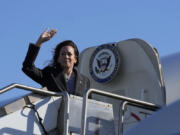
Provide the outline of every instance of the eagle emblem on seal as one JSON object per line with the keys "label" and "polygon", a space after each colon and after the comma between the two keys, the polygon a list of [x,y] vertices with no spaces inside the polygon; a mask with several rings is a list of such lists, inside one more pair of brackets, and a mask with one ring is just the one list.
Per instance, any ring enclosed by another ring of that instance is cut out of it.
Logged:
{"label": "eagle emblem on seal", "polygon": [[99,73],[107,71],[111,68],[109,66],[110,64],[111,56],[104,56],[106,57],[98,58],[96,59],[97,63],[97,66],[95,67],[96,73]]}

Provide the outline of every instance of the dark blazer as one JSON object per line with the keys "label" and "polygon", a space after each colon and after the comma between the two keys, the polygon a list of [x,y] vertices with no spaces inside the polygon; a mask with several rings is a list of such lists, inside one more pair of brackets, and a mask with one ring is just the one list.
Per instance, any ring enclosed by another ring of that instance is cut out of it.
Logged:
{"label": "dark blazer", "polygon": [[[34,45],[35,44],[30,44],[29,47],[27,54],[23,63],[22,71],[32,79],[38,83],[43,87],[47,87],[48,90],[56,92],[67,91],[67,87],[65,81],[65,79],[60,68],[51,66],[48,66],[43,69],[41,69],[37,68],[34,64],[34,62],[37,56],[40,49],[41,48]],[[76,78],[75,89],[75,95],[79,96],[83,96],[83,94],[84,90],[89,89],[90,85],[89,79],[83,75],[79,73],[79,72],[75,67],[73,70],[75,74]]]}

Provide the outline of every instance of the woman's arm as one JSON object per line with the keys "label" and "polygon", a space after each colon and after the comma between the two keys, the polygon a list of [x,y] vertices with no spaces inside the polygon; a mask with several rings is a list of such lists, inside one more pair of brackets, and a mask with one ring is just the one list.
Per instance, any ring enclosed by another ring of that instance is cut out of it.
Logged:
{"label": "woman's arm", "polygon": [[55,35],[57,31],[55,30],[51,30],[49,31],[47,30],[41,34],[36,43],[37,44],[30,44],[29,47],[28,51],[26,55],[25,59],[23,63],[22,71],[32,79],[37,82],[41,84],[42,86],[43,84],[43,71],[35,66],[34,63],[39,51],[41,46],[43,45],[41,44],[49,40]]}

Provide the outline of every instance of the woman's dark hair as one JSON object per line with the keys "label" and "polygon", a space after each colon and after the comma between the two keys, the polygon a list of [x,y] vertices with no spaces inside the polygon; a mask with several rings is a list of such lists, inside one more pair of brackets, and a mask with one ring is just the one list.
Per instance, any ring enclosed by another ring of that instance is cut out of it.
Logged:
{"label": "woman's dark hair", "polygon": [[61,69],[61,65],[57,62],[58,58],[60,54],[60,50],[65,46],[69,46],[73,47],[76,59],[77,59],[77,61],[74,65],[76,68],[78,66],[79,62],[79,53],[78,49],[76,45],[73,41],[69,40],[66,40],[58,44],[57,45],[54,51],[54,53],[52,63],[51,65],[55,67],[56,67],[60,66]]}

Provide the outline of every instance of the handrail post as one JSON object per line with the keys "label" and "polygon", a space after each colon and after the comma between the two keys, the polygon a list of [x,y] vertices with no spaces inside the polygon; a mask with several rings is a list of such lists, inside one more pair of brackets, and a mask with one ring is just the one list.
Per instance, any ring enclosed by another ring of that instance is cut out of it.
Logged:
{"label": "handrail post", "polygon": [[123,129],[124,117],[124,113],[125,107],[128,102],[126,101],[122,101],[121,106],[120,104],[119,115],[120,113],[119,117],[118,128],[118,135],[121,135],[123,133]]}
{"label": "handrail post", "polygon": [[58,94],[62,95],[65,100],[65,106],[64,119],[64,127],[65,131],[64,129],[64,135],[68,135],[69,131],[69,101],[70,103],[69,94],[66,92],[64,91]]}
{"label": "handrail post", "polygon": [[87,90],[83,93],[83,102],[82,113],[81,126],[81,135],[85,135],[86,129],[86,120],[87,110],[88,102],[87,102],[89,94],[91,91],[91,89]]}

